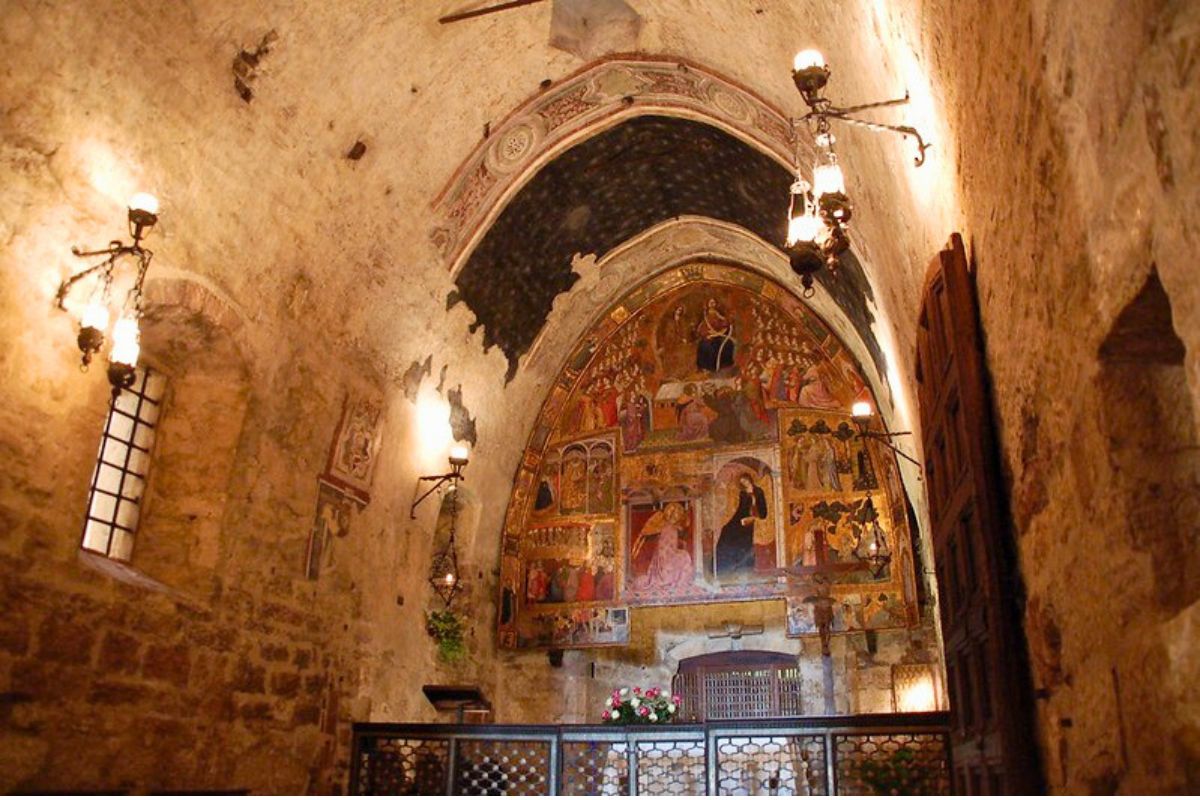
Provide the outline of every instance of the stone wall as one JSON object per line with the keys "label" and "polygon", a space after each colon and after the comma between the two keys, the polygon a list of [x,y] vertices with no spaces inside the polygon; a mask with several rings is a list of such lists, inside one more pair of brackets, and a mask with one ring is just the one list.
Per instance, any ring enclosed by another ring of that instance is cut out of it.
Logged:
{"label": "stone wall", "polygon": [[[1005,473],[1028,600],[1026,630],[1032,651],[1044,767],[1051,789],[1074,792],[1173,792],[1197,788],[1200,751],[1197,637],[1199,579],[1193,567],[1200,521],[1195,502],[1200,476],[1194,452],[1200,383],[1200,289],[1194,251],[1198,236],[1197,53],[1200,18],[1196,4],[1163,2],[1033,4],[983,10],[968,4],[943,3],[921,37],[936,66],[958,139],[964,234],[974,259]],[[1099,354],[1120,313],[1142,289],[1153,267],[1161,277],[1178,337],[1186,349],[1175,366],[1107,365]]]}
{"label": "stone wall", "polygon": [[149,286],[155,305],[144,326],[144,360],[170,377],[132,563],[127,566],[79,550],[79,535],[109,394],[101,369],[80,374],[59,335],[60,320],[35,307],[5,303],[4,319],[45,335],[5,351],[5,372],[25,376],[9,393],[3,416],[3,534],[0,545],[5,610],[0,641],[0,774],[6,791],[161,791],[200,790],[329,791],[342,784],[346,764],[335,762],[334,743],[347,733],[353,682],[341,620],[352,615],[355,592],[330,581],[319,585],[303,580],[303,559],[318,473],[340,401],[335,388],[306,392],[302,403],[291,402],[312,353],[284,352],[278,373],[263,375],[243,355],[223,322],[236,313],[191,282]]}
{"label": "stone wall", "polygon": [[[496,693],[496,716],[502,722],[599,724],[605,698],[617,687],[669,688],[681,659],[734,649],[763,650],[795,654],[801,673],[804,714],[820,716],[826,713],[823,664],[819,638],[787,639],[783,623],[785,612],[780,600],[677,608],[640,608],[631,610],[631,640],[629,646],[565,652],[561,668],[549,667],[547,653],[500,651],[497,664],[504,678],[489,687]],[[892,682],[892,665],[931,663],[940,677],[940,659],[935,630],[928,622],[913,629],[834,635],[830,643],[834,693],[832,714],[889,713],[895,711]],[[736,641],[720,635],[727,624],[762,627],[762,634],[748,634]]]}

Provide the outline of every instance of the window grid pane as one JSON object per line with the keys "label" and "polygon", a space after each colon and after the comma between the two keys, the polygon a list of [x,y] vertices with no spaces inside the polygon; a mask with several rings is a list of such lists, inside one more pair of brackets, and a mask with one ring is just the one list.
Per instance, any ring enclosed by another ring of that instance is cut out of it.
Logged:
{"label": "window grid pane", "polygon": [[134,384],[113,400],[105,426],[92,479],[81,547],[116,560],[128,561],[131,557],[155,430],[165,386],[164,377],[145,368],[138,370]]}

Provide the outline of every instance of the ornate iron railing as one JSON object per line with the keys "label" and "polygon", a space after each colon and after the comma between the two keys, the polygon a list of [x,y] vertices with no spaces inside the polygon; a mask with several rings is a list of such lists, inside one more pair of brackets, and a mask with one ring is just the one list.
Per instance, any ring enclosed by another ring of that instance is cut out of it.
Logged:
{"label": "ornate iron railing", "polygon": [[349,792],[357,794],[539,795],[706,795],[945,794],[951,791],[947,713],[931,713],[713,722],[705,724],[634,727],[473,725],[415,725],[363,723],[355,724]]}

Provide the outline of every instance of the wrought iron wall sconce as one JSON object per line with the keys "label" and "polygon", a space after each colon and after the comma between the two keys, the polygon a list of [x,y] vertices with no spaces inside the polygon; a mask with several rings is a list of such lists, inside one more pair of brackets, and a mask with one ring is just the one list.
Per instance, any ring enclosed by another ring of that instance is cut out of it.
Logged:
{"label": "wrought iron wall sconce", "polygon": [[146,193],[137,193],[128,204],[128,223],[132,244],[113,239],[106,248],[87,250],[72,246],[72,253],[79,258],[106,257],[100,262],[74,274],[60,284],[55,299],[56,305],[60,310],[67,311],[65,303],[74,288],[89,278],[96,277],[80,317],[77,345],[81,352],[81,370],[86,371],[96,353],[100,351],[107,338],[114,273],[125,257],[132,259],[136,266],[134,281],[120,308],[120,314],[112,330],[112,342],[107,373],[115,397],[134,382],[140,350],[139,322],[143,311],[143,289],[145,278],[153,257],[153,252],[142,246],[142,241],[158,221],[159,204],[156,198]]}
{"label": "wrought iron wall sconce", "polygon": [[432,494],[447,483],[464,479],[462,471],[469,461],[469,451],[466,446],[456,445],[450,449],[448,459],[451,469],[447,473],[435,475],[419,476],[415,494],[420,491],[421,484],[425,482],[433,482],[432,487],[415,497],[410,508],[410,519],[416,520],[416,508]]}
{"label": "wrought iron wall sconce", "polygon": [[[872,439],[878,441],[894,453],[920,468],[922,464],[892,444],[891,439],[895,437],[912,435],[911,431],[888,432],[884,423],[884,431],[874,431],[870,429],[871,422],[875,415],[870,404],[864,401],[859,401],[852,404],[852,417],[858,430],[858,439]],[[918,471],[918,480],[922,477]]]}
{"label": "wrought iron wall sconce", "polygon": [[[835,138],[831,130],[831,120],[880,132],[890,132],[915,139],[919,151],[913,162],[919,167],[924,163],[926,150],[930,147],[914,127],[888,124],[860,119],[856,115],[864,111],[907,104],[909,97],[845,107],[836,106],[822,94],[831,75],[823,56],[817,50],[805,50],[796,55],[793,65],[793,80],[809,110],[802,118],[793,121],[793,137],[796,141],[797,174],[790,190],[786,247],[792,269],[800,276],[805,298],[813,296],[813,279],[823,265],[835,274],[839,256],[851,246],[847,230],[854,209],[846,192],[844,177],[834,149]],[[819,149],[811,184],[799,172],[799,138],[794,132],[800,123],[807,124]]]}

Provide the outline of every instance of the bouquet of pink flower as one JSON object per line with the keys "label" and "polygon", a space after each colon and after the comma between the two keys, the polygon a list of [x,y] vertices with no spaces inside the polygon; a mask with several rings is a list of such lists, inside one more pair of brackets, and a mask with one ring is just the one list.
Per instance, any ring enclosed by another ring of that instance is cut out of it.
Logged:
{"label": "bouquet of pink flower", "polygon": [[640,687],[615,689],[605,702],[605,709],[601,715],[604,723],[627,725],[663,724],[671,722],[678,709],[681,699],[678,695],[670,695],[656,687],[643,691]]}

